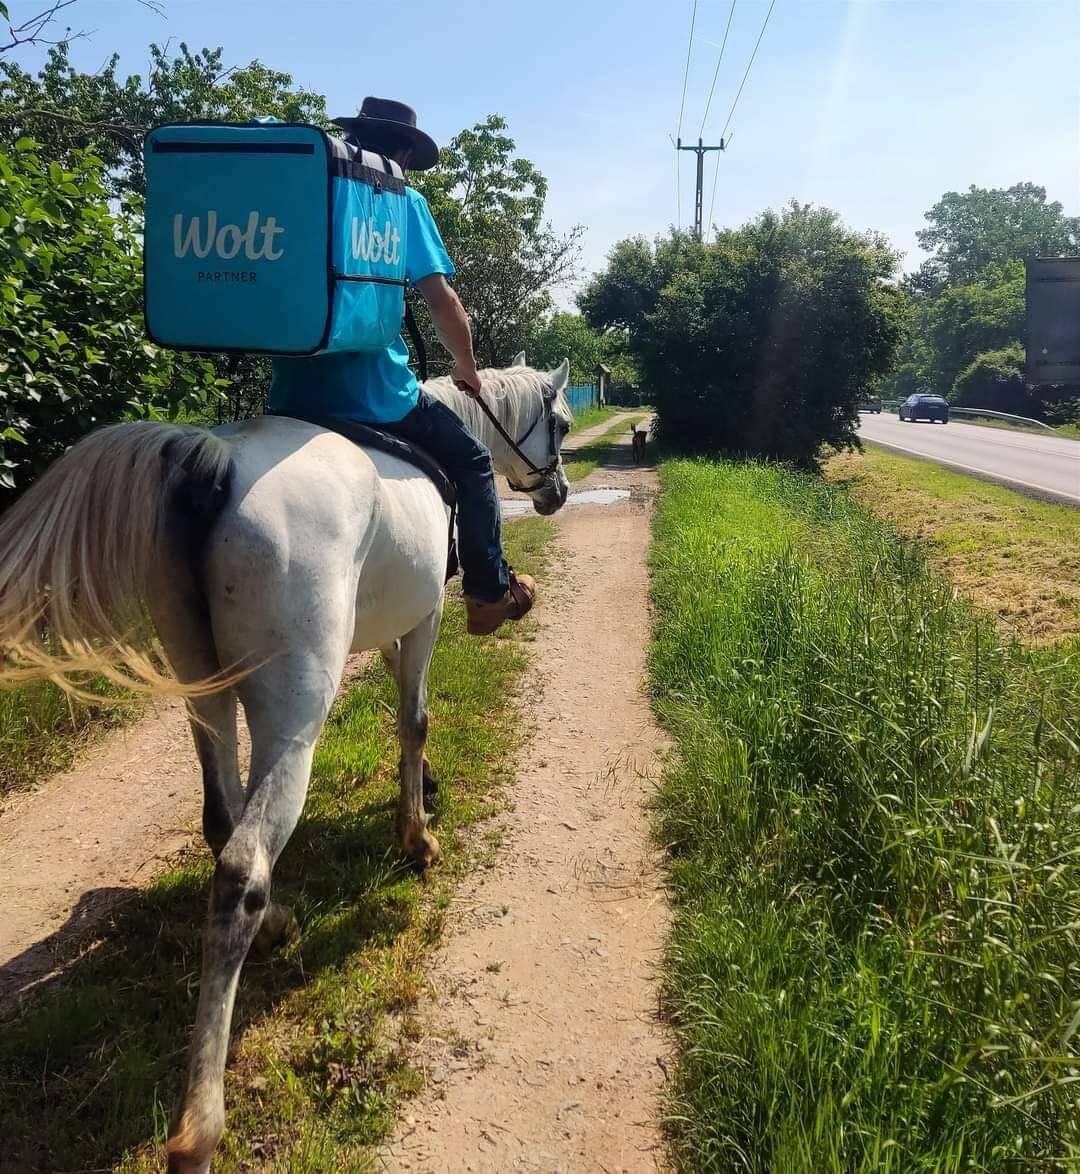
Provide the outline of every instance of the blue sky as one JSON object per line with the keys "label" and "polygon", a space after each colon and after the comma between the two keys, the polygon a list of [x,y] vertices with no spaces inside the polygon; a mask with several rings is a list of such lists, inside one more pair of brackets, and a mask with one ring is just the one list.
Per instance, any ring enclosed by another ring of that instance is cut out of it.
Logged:
{"label": "blue sky", "polygon": [[[419,109],[422,124],[439,142],[493,111],[507,116],[520,152],[533,160],[550,179],[549,213],[556,226],[586,225],[583,272],[598,269],[612,243],[629,234],[655,235],[677,219],[674,155],[668,136],[676,131],[692,4],[596,0],[477,0],[451,5],[435,0],[260,0],[164,0],[162,17],[131,0],[81,0],[70,11],[71,24],[94,34],[72,48],[77,64],[94,69],[114,49],[129,72],[144,72],[149,41],[185,40],[193,47],[222,45],[231,64],[257,58],[327,95],[333,113],[353,113],[365,93],[404,99]],[[914,236],[931,204],[946,190],[1031,180],[1042,184],[1075,215],[1080,209],[1080,0],[778,0],[732,122],[732,147],[720,157],[714,221],[734,225],[792,198],[830,205],[853,227],[880,229],[906,254],[907,268],[920,260]],[[684,138],[696,139],[730,7],[729,0],[699,0],[683,127]],[[719,136],[765,15],[765,0],[738,0],[705,134],[707,142]],[[693,156],[682,156],[682,223],[692,218]],[[42,0],[12,0],[12,18],[39,10]],[[706,170],[706,216],[712,191],[713,155]]]}

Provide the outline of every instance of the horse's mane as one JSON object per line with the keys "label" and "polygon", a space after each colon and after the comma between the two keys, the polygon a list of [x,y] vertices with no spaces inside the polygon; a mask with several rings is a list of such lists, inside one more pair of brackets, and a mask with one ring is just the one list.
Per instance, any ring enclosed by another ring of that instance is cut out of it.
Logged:
{"label": "horse's mane", "polygon": [[[550,388],[546,373],[529,367],[518,366],[509,368],[488,368],[480,371],[482,393],[486,402],[507,432],[516,437],[524,433],[535,420],[542,407],[543,393]],[[426,381],[422,386],[426,392],[442,402],[459,416],[475,434],[483,433],[486,422],[476,401],[456,387],[449,375]],[[572,422],[572,412],[561,390],[555,402],[555,412],[568,423]]]}

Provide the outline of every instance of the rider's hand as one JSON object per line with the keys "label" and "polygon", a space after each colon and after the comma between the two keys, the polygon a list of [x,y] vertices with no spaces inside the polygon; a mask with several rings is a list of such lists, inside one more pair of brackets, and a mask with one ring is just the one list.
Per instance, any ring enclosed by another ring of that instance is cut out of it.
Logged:
{"label": "rider's hand", "polygon": [[481,380],[474,362],[465,364],[459,362],[454,365],[452,373],[452,378],[456,387],[474,398],[479,395],[481,388]]}

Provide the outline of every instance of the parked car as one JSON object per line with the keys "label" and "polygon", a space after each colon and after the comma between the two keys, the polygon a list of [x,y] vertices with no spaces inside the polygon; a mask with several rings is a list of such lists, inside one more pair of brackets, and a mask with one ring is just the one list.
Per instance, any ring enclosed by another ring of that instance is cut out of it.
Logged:
{"label": "parked car", "polygon": [[942,423],[947,423],[949,419],[949,403],[941,396],[916,393],[911,395],[901,403],[898,414],[901,421],[916,422],[920,419],[925,419],[931,422],[938,421]]}
{"label": "parked car", "polygon": [[880,414],[882,410],[882,402],[880,397],[867,397],[860,401],[857,410]]}

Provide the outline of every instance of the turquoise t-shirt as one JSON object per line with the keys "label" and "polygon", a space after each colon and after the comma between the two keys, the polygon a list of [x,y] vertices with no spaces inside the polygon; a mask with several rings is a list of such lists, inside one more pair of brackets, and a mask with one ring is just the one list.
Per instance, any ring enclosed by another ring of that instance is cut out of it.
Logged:
{"label": "turquoise t-shirt", "polygon": [[[309,418],[336,416],[372,424],[396,422],[405,416],[417,403],[419,386],[410,366],[406,342],[401,337],[385,351],[373,353],[338,353],[299,358],[278,358],[273,361],[273,375],[269,398],[269,411],[284,414],[294,413]],[[407,209],[406,278],[413,284],[433,274],[453,275],[454,268],[424,197],[410,187],[406,187]]]}

